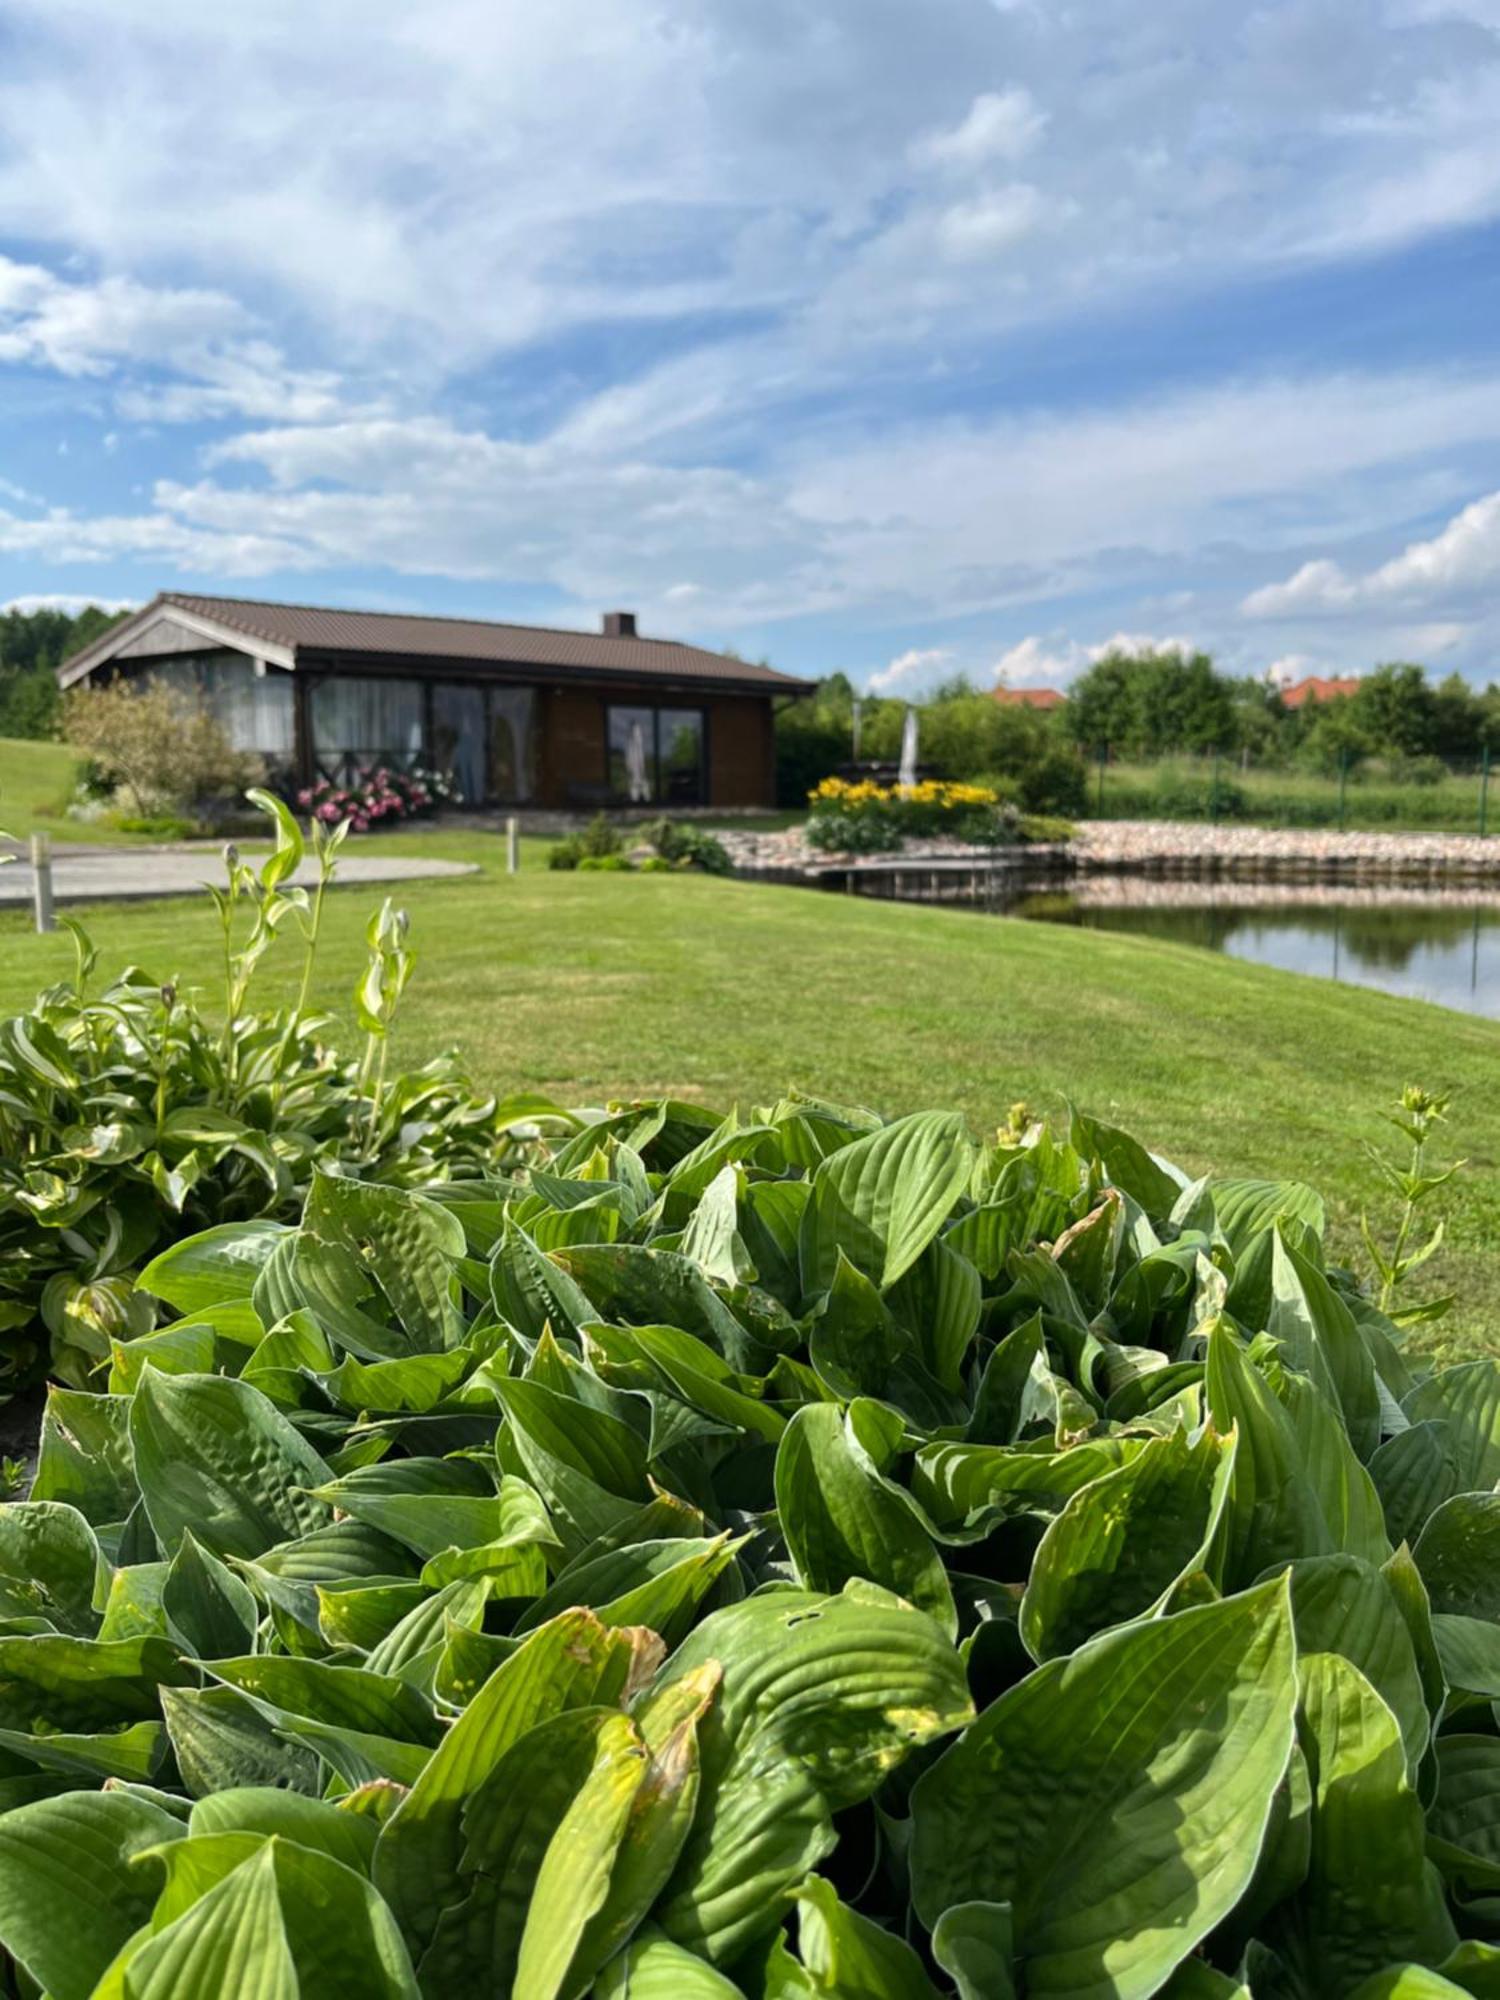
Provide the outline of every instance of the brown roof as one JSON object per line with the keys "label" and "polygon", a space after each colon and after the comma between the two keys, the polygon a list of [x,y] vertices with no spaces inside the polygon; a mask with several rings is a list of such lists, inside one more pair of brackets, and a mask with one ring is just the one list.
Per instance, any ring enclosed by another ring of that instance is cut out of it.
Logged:
{"label": "brown roof", "polygon": [[1048,687],[1026,688],[1013,688],[999,686],[994,689],[994,700],[1003,705],[1017,705],[1039,710],[1050,710],[1064,705],[1068,697],[1059,690]]}
{"label": "brown roof", "polygon": [[[451,616],[365,611],[164,591],[98,642],[100,662],[152,615],[175,608],[241,636],[285,650],[294,656],[344,654],[367,659],[374,656],[505,666],[539,666],[587,676],[619,674],[622,678],[717,682],[729,686],[795,694],[811,689],[813,683],[749,661],[672,640],[505,623]],[[67,663],[71,676],[95,663],[91,647]]]}
{"label": "brown roof", "polygon": [[1278,690],[1283,707],[1296,710],[1309,702],[1317,704],[1351,696],[1358,691],[1359,678],[1327,678],[1316,676],[1309,676],[1296,683]]}

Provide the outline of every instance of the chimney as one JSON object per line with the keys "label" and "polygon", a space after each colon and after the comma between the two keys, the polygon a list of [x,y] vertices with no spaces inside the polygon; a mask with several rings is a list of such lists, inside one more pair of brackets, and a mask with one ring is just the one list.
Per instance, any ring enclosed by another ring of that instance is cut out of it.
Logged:
{"label": "chimney", "polygon": [[633,638],[637,637],[636,624],[636,614],[632,611],[619,610],[604,612],[602,619],[602,631],[605,636],[621,638]]}

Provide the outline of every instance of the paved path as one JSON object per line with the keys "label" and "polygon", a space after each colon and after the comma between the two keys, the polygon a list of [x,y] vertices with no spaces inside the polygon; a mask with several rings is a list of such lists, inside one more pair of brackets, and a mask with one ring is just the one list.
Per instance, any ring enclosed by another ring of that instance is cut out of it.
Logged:
{"label": "paved path", "polygon": [[[72,848],[59,845],[53,848],[54,900],[60,904],[130,900],[202,893],[205,884],[223,882],[223,864],[218,846],[146,848]],[[477,864],[416,857],[350,853],[347,847],[340,854],[336,881],[339,886],[377,885],[421,878],[457,877],[479,872]],[[32,868],[25,859],[0,867],[0,908],[30,905],[33,892]],[[316,870],[306,861],[294,879],[307,885],[316,881]]]}

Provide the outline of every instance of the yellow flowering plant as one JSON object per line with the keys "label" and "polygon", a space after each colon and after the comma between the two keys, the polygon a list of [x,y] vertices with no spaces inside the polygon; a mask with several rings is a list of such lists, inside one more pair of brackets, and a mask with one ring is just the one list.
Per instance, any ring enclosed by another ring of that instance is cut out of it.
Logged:
{"label": "yellow flowering plant", "polygon": [[872,780],[828,777],[809,793],[808,839],[814,847],[840,852],[881,852],[898,850],[907,838],[944,837],[979,844],[997,844],[1016,837],[1015,815],[991,786],[928,778],[911,785],[882,785]]}

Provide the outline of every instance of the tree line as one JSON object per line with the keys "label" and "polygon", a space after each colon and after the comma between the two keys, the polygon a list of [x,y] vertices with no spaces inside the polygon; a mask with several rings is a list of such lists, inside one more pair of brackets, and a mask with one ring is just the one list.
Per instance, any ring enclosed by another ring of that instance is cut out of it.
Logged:
{"label": "tree line", "polygon": [[[994,779],[1028,811],[1078,811],[1085,800],[1089,766],[1097,761],[1155,763],[1182,756],[1218,756],[1258,768],[1356,774],[1379,763],[1391,777],[1420,782],[1477,766],[1486,753],[1500,754],[1500,684],[1480,691],[1455,673],[1436,682],[1415,662],[1386,662],[1360,678],[1356,693],[1290,708],[1266,679],[1222,673],[1207,653],[1171,650],[1107,653],[1069,687],[1067,703],[1046,712],[1001,702],[961,676],[937,687],[919,703],[921,762],[957,779]],[[782,804],[799,805],[812,785],[852,761],[854,702],[860,700],[860,758],[888,762],[898,758],[907,701],[859,696],[841,672],[820,682],[815,695],[782,711],[778,719],[778,784]]]}
{"label": "tree line", "polygon": [[56,677],[57,668],[127,614],[107,611],[96,605],[86,605],[74,614],[54,607],[0,611],[0,737],[49,738],[59,734],[60,700]]}

